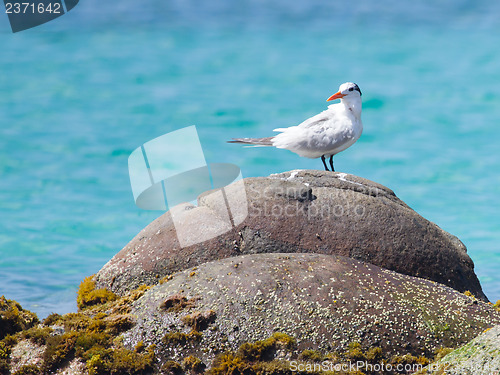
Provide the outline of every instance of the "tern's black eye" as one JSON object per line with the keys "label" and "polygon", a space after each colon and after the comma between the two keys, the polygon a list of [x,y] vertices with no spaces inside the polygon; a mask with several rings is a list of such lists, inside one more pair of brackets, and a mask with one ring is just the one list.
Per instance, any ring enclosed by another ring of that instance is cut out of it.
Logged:
{"label": "tern's black eye", "polygon": [[350,86],[349,91],[353,91],[354,89],[355,88],[351,87]]}

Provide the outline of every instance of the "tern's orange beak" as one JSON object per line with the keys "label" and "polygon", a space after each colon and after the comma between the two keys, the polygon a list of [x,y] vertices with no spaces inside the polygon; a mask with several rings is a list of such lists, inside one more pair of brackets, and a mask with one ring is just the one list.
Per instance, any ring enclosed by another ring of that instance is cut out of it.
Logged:
{"label": "tern's orange beak", "polygon": [[338,92],[327,99],[327,101],[331,101],[337,99],[339,99],[345,96],[346,95],[341,94],[340,90],[339,92]]}

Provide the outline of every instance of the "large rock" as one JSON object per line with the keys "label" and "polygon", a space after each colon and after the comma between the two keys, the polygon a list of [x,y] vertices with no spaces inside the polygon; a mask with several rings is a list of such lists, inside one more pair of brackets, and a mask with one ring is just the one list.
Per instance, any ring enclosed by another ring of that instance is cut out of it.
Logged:
{"label": "large rock", "polygon": [[467,344],[445,356],[439,361],[433,364],[427,369],[428,373],[437,373],[442,374],[445,369],[445,374],[462,374],[473,375],[496,374],[500,373],[500,325],[492,328],[483,333]]}
{"label": "large rock", "polygon": [[[467,296],[441,284],[419,278],[404,275],[346,257],[317,254],[255,254],[241,256],[208,263],[176,274],[168,281],[152,288],[133,304],[131,313],[136,317],[136,325],[124,335],[124,344],[132,348],[141,341],[148,345],[155,344],[160,361],[171,359],[180,360],[190,355],[197,356],[209,365],[217,353],[235,349],[243,343],[266,339],[277,331],[296,338],[298,344],[297,353],[305,349],[314,349],[323,352],[344,352],[350,343],[359,342],[363,348],[380,347],[385,357],[410,353],[416,356],[426,355],[432,357],[435,350],[441,347],[456,347],[467,342],[486,329],[500,322],[500,314],[491,305]],[[192,328],[200,332],[193,336]]]}
{"label": "large rock", "polygon": [[[218,194],[208,192],[198,198],[199,207],[188,205],[178,207],[176,213],[177,231],[170,211],[163,215],[149,225],[103,267],[96,276],[97,285],[121,294],[142,284],[154,284],[165,275],[210,261],[244,254],[278,252],[336,254],[364,261],[407,275],[417,276],[442,283],[462,292],[468,290],[480,299],[487,300],[475,275],[473,262],[467,254],[465,246],[458,239],[422,217],[397,198],[393,191],[377,183],[351,175],[321,171],[303,170],[283,173],[260,178],[245,178],[243,195],[234,185],[225,189],[233,206],[244,207],[248,204],[248,214],[244,220],[233,220],[238,225],[225,229],[223,218],[228,216],[228,210]],[[193,238],[207,238],[207,231],[223,233],[202,242],[181,247],[176,233],[188,233]]]}
{"label": "large rock", "polygon": [[437,362],[432,364],[427,368],[425,373],[430,374],[440,374],[444,373],[449,374],[479,375],[488,374],[496,374],[500,373],[500,325],[492,328],[483,333],[465,345],[455,350]]}

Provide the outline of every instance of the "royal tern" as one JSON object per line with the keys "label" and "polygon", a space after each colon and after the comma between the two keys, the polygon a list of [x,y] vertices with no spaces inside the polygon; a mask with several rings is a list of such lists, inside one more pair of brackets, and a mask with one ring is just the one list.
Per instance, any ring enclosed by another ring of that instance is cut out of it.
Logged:
{"label": "royal tern", "polygon": [[273,146],[277,148],[289,150],[303,157],[312,158],[321,158],[326,171],[329,170],[325,161],[329,156],[329,163],[332,171],[334,171],[333,156],[354,144],[362,134],[363,127],[361,119],[362,102],[360,89],[356,83],[348,82],[340,85],[338,92],[328,98],[327,101],[340,99],[340,103],[329,105],[328,109],[308,119],[296,126],[274,129],[279,134],[275,136],[262,138],[234,138],[228,143],[239,143],[257,146]]}

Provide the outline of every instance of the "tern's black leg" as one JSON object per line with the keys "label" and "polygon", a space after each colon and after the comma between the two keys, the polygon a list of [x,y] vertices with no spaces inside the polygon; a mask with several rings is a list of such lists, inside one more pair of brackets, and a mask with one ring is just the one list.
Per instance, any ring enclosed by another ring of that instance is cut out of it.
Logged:
{"label": "tern's black leg", "polygon": [[334,169],[333,160],[333,156],[334,155],[330,156],[329,162],[331,169],[332,172],[336,171]]}
{"label": "tern's black leg", "polygon": [[326,164],[324,154],[323,156],[322,154],[321,159],[324,165],[326,171],[330,171],[329,170]]}

